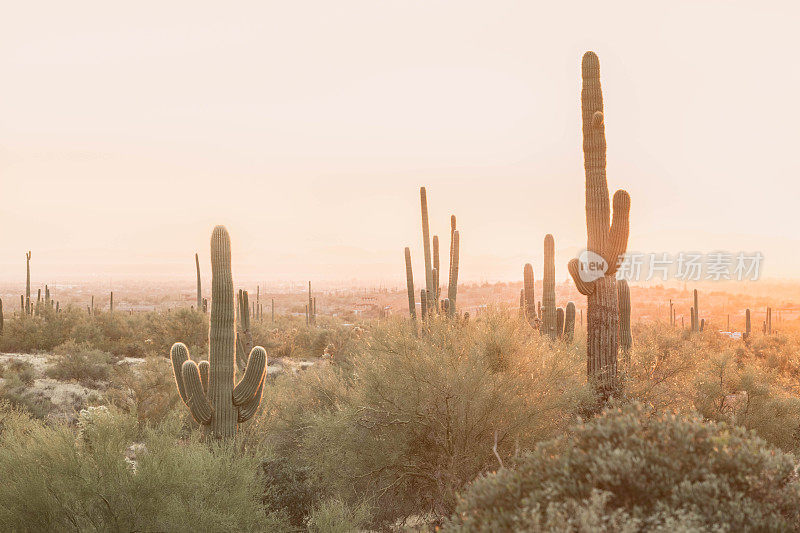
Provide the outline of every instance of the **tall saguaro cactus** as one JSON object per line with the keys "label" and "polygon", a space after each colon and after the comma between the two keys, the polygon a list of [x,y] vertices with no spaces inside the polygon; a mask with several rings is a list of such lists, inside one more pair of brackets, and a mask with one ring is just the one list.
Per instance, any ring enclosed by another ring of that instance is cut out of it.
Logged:
{"label": "tall saguaro cactus", "polygon": [[405,259],[406,269],[407,285],[409,309],[410,316],[414,320],[416,320],[415,295],[414,289],[413,272],[412,268],[410,248],[406,246],[405,251]]}
{"label": "tall saguaro cactus", "polygon": [[199,257],[197,253],[195,254],[196,264],[196,309],[199,311],[203,311],[203,303],[201,285],[201,279],[199,261]]}
{"label": "tall saguaro cactus", "polygon": [[31,251],[26,252],[26,281],[25,304],[25,314],[30,316],[31,312],[31,308],[30,301],[31,296],[30,287],[30,267]]}
{"label": "tall saguaro cactus", "polygon": [[421,212],[425,268],[426,284],[425,288],[426,292],[426,306],[429,310],[434,307],[431,303],[435,294],[434,287],[433,271],[430,234],[429,229],[429,220],[428,213],[427,196],[425,187],[421,187],[420,192]]}
{"label": "tall saguaro cactus", "polygon": [[211,236],[212,294],[209,340],[210,347],[209,361],[202,361],[199,365],[190,359],[188,350],[184,344],[179,342],[172,346],[171,357],[178,390],[181,398],[197,421],[210,429],[212,436],[225,439],[235,436],[238,423],[246,422],[254,415],[261,401],[263,383],[266,371],[267,352],[260,346],[251,350],[243,378],[234,387],[234,365],[236,330],[234,308],[234,292],[231,268],[231,247],[229,234],[224,226],[216,226]]}
{"label": "tall saguaro cactus", "polygon": [[582,278],[579,261],[575,258],[569,262],[569,271],[580,293],[587,296],[587,374],[604,397],[611,395],[617,387],[618,333],[619,319],[615,276],[619,258],[626,252],[629,230],[630,197],[626,191],[620,190],[615,193],[613,199],[613,221],[610,213],[609,194],[606,176],[606,141],[604,129],[603,101],[600,81],[599,62],[595,52],[585,52],[582,61],[582,91],[581,96],[587,231],[587,250],[603,258],[607,265],[604,274],[596,279]]}
{"label": "tall saguaro cactus", "polygon": [[559,336],[557,328],[557,312],[555,300],[555,270],[554,247],[554,240],[552,234],[547,234],[544,239],[543,291],[542,296],[542,319],[541,332],[548,335],[554,340]]}
{"label": "tall saguaro cactus", "polygon": [[448,316],[453,317],[457,315],[457,300],[460,250],[460,232],[455,229],[455,215],[451,218],[453,230],[451,234],[451,254],[449,275],[448,288]]}
{"label": "tall saguaro cactus", "polygon": [[693,289],[693,313],[692,332],[700,332],[699,302],[698,293],[697,289]]}

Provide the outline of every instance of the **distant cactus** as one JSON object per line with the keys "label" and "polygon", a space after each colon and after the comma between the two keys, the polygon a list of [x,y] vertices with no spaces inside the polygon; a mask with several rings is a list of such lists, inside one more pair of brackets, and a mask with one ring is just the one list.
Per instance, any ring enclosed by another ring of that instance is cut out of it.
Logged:
{"label": "distant cactus", "polygon": [[699,332],[700,330],[699,302],[698,293],[697,289],[693,289],[693,303],[694,301],[693,310],[693,321],[692,326],[693,324],[692,331],[695,332]]}
{"label": "distant cactus", "polygon": [[201,283],[201,279],[199,261],[199,257],[197,253],[195,254],[196,264],[196,300],[197,310],[205,312],[203,308],[203,303]]}
{"label": "distant cactus", "polygon": [[30,267],[31,251],[26,252],[26,275],[25,308],[25,315],[31,315],[31,309],[30,300],[31,296],[30,281]]}
{"label": "distant cactus", "polygon": [[437,301],[440,299],[440,275],[441,271],[440,266],[439,239],[437,235],[433,235],[433,260],[434,282],[434,300]]}
{"label": "distant cactus", "polygon": [[271,300],[271,322],[274,323],[275,321],[275,302],[273,297]]}
{"label": "distant cactus", "polygon": [[705,319],[701,319],[699,331],[702,332],[704,331],[705,323]]}
{"label": "distant cactus", "polygon": [[414,286],[410,247],[405,247],[405,260],[406,268],[407,288],[408,294],[409,312],[412,320],[416,320],[416,310]]}
{"label": "distant cactus", "polygon": [[449,276],[448,291],[448,298],[449,302],[448,311],[448,316],[455,317],[457,313],[457,303],[458,281],[459,270],[460,248],[460,232],[455,229],[455,216],[451,216],[451,226],[452,230],[451,237],[451,252]]}
{"label": "distant cactus", "polygon": [[619,316],[619,326],[620,338],[619,343],[623,353],[627,354],[630,350],[632,345],[631,322],[631,314],[630,291],[627,281],[623,279],[617,281]]}
{"label": "distant cactus", "polygon": [[559,307],[556,310],[556,333],[558,338],[562,338],[564,333],[565,317],[565,312],[563,308]]}
{"label": "distant cactus", "polygon": [[767,307],[766,316],[766,332],[767,336],[772,334],[772,309],[771,307]]}
{"label": "distant cactus", "polygon": [[212,278],[212,299],[209,340],[209,361],[197,364],[189,358],[189,352],[185,345],[178,342],[173,345],[170,353],[179,394],[196,421],[208,427],[213,437],[225,439],[236,436],[237,423],[248,421],[255,413],[260,403],[267,362],[266,351],[260,346],[252,349],[242,378],[234,388],[234,359],[236,332],[234,305],[234,293],[231,266],[231,251],[230,238],[224,226],[216,226],[212,234],[211,244]]}
{"label": "distant cactus", "polygon": [[567,342],[572,342],[574,338],[575,322],[576,310],[574,302],[569,301],[566,307],[564,327],[564,337]]}
{"label": "distant cactus", "polygon": [[530,325],[536,326],[538,319],[536,308],[536,303],[534,289],[534,273],[532,265],[529,263],[525,263],[523,270],[523,282],[524,304],[524,313]]}
{"label": "distant cactus", "polygon": [[427,196],[425,187],[420,187],[421,216],[422,220],[423,244],[424,258],[425,266],[426,284],[425,288],[427,301],[426,308],[432,308],[431,303],[435,297],[431,248],[431,243],[429,229],[429,221],[427,201]]}
{"label": "distant cactus", "polygon": [[626,252],[629,230],[629,218],[630,200],[628,193],[622,190],[615,192],[613,199],[613,221],[611,217],[606,171],[606,141],[604,129],[603,101],[600,82],[599,61],[594,52],[587,52],[582,59],[582,74],[583,84],[581,98],[582,108],[587,234],[587,249],[603,258],[607,265],[604,276],[594,280],[581,279],[579,262],[576,258],[569,262],[569,271],[579,291],[588,298],[587,317],[587,374],[605,398],[613,394],[617,386],[617,364],[619,341],[619,319],[615,276],[620,258]]}
{"label": "distant cactus", "polygon": [[544,239],[544,255],[543,278],[542,301],[542,322],[541,329],[542,333],[549,335],[552,340],[558,338],[557,325],[557,313],[555,301],[555,271],[554,240],[552,234],[547,234]]}
{"label": "distant cactus", "polygon": [[52,302],[51,302],[49,286],[46,283],[45,288],[45,308],[49,310],[52,306]]}
{"label": "distant cactus", "polygon": [[4,325],[3,304],[2,300],[0,297],[0,338],[3,334]]}
{"label": "distant cactus", "polygon": [[428,305],[427,291],[421,288],[420,292],[421,312],[421,317],[423,321],[427,319]]}
{"label": "distant cactus", "polygon": [[745,330],[744,337],[746,341],[750,336],[751,334],[751,316],[750,309],[746,309]]}
{"label": "distant cactus", "polygon": [[520,320],[526,320],[526,310],[525,293],[525,289],[520,289],[519,312],[519,316]]}

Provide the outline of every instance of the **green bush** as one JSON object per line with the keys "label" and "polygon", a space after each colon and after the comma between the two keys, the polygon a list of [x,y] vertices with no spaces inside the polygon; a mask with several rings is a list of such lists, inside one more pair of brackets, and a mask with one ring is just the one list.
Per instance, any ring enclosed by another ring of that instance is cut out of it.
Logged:
{"label": "green bush", "polygon": [[800,529],[800,487],[793,457],[769,446],[761,439],[740,428],[732,428],[722,423],[704,422],[700,418],[654,413],[635,405],[607,410],[601,417],[573,428],[572,433],[542,444],[519,460],[517,466],[480,477],[469,488],[460,500],[455,513],[445,531],[579,531],[598,530],[631,531],[717,530],[726,531],[786,531]]}
{"label": "green bush", "polygon": [[49,365],[45,372],[48,377],[63,381],[75,380],[87,386],[94,386],[100,381],[106,381],[109,377],[115,359],[112,355],[92,347],[85,343],[79,344],[74,341],[67,341],[54,349],[54,354],[49,359]]}
{"label": "green bush", "polygon": [[[314,505],[336,497],[353,509],[368,501],[373,510],[372,525],[387,525],[414,515],[446,516],[454,509],[456,493],[479,474],[512,455],[517,447],[529,447],[564,430],[586,402],[594,401],[582,374],[581,354],[564,345],[554,345],[501,316],[462,325],[433,319],[418,336],[406,321],[390,321],[372,329],[371,335],[347,356],[347,361],[305,371],[297,378],[282,377],[266,389],[266,409],[251,431],[276,447],[276,452],[291,459],[306,473],[317,497]],[[501,346],[503,365],[499,368],[497,346]],[[487,345],[491,336],[503,338]]]}
{"label": "green bush", "polygon": [[285,517],[278,513],[266,514],[261,504],[256,459],[246,454],[238,453],[233,446],[207,445],[181,435],[181,423],[172,420],[146,430],[134,458],[127,457],[136,432],[135,419],[102,409],[82,413],[79,431],[60,425],[48,427],[7,406],[0,408],[0,480],[0,530],[7,531],[272,531],[291,531]]}

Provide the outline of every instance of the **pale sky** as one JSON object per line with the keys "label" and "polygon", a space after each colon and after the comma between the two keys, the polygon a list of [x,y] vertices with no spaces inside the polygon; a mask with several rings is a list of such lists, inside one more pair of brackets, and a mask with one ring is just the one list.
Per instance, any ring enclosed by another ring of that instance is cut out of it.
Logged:
{"label": "pale sky", "polygon": [[450,212],[457,215],[462,236],[461,280],[521,279],[523,263],[531,261],[540,277],[543,234],[554,233],[560,278],[572,253],[586,243],[580,121],[580,58],[589,48],[599,53],[605,100],[609,187],[627,189],[632,197],[630,250],[675,252],[683,250],[763,251],[765,276],[797,277],[800,272],[798,214],[800,198],[798,29],[800,14],[794,2],[566,2],[456,1],[130,2],[87,1],[5,2],[0,18],[0,279],[24,281],[24,251],[33,250],[34,278],[42,282],[85,276],[193,276],[195,250],[208,271],[209,239],[214,224],[226,224],[233,235],[235,277],[265,280],[350,279],[399,283],[404,277],[403,247],[411,245],[418,280],[423,275],[418,188],[427,185],[433,233],[448,234]]}

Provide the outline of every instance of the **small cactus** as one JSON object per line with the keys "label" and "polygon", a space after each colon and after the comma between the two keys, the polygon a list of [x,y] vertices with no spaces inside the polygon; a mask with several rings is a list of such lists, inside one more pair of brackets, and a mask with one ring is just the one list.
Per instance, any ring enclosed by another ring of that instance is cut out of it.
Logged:
{"label": "small cactus", "polygon": [[543,278],[542,301],[542,333],[549,335],[551,339],[555,340],[558,336],[557,327],[557,313],[555,301],[555,269],[554,246],[554,240],[552,234],[547,234],[544,239],[544,257]]}
{"label": "small cactus", "polygon": [[249,420],[256,412],[260,403],[267,362],[266,351],[260,346],[252,349],[242,379],[234,386],[234,363],[236,331],[234,307],[234,293],[231,266],[231,248],[229,235],[224,226],[216,226],[212,234],[211,244],[212,278],[212,300],[209,339],[209,360],[197,364],[190,359],[188,350],[184,344],[179,342],[173,345],[170,354],[179,395],[190,411],[195,420],[209,429],[213,437],[224,439],[236,436],[237,424]]}
{"label": "small cactus", "polygon": [[563,308],[559,307],[556,310],[556,332],[558,339],[563,337],[565,321],[565,312]]}
{"label": "small cactus", "polygon": [[536,308],[536,303],[534,289],[534,273],[532,265],[529,263],[525,263],[523,270],[523,282],[524,304],[524,313],[530,325],[535,327],[538,320]]}
{"label": "small cactus", "polygon": [[572,342],[574,338],[575,320],[576,310],[574,302],[569,301],[567,305],[565,312],[564,333],[564,337],[567,342]]}
{"label": "small cactus", "polygon": [[4,325],[3,304],[1,297],[0,300],[0,336],[4,335],[3,334]]}
{"label": "small cactus", "polygon": [[692,332],[700,332],[699,302],[698,293],[697,289],[693,289],[693,300],[694,304],[692,310],[693,308],[693,313]]}
{"label": "small cactus", "polygon": [[409,308],[409,312],[412,320],[416,320],[416,308],[414,286],[410,247],[405,247],[405,257],[406,271],[407,285]]}
{"label": "small cactus", "polygon": [[426,289],[420,289],[421,317],[423,321],[427,318],[428,304],[427,293]]}

